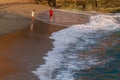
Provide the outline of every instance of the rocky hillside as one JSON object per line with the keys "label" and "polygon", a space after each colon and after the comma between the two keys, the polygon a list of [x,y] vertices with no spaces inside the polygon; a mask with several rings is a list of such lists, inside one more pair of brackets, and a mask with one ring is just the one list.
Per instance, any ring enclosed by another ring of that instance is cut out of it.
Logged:
{"label": "rocky hillside", "polygon": [[74,8],[81,10],[94,10],[106,12],[110,12],[119,11],[120,13],[120,0],[56,0],[56,5],[58,5],[58,7],[66,8],[73,9],[71,8],[76,9]]}
{"label": "rocky hillside", "polygon": [[93,10],[97,11],[110,12],[120,12],[120,0],[36,0],[38,1],[42,1],[40,2],[44,1],[48,1],[48,3],[51,7],[62,8],[67,9],[71,9],[86,10]]}

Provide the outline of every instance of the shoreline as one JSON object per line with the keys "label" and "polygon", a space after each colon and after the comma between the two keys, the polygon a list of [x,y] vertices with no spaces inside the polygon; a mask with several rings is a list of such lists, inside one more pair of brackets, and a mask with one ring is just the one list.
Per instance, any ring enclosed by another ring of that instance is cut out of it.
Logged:
{"label": "shoreline", "polygon": [[[6,34],[4,35],[0,35],[0,52],[1,58],[0,62],[2,70],[0,78],[2,80],[39,80],[37,76],[32,73],[31,71],[34,71],[39,65],[44,63],[43,57],[47,54],[46,53],[52,49],[52,41],[49,37],[52,33],[60,30],[66,28],[66,26],[57,26],[42,22],[43,21],[36,20],[33,24],[30,20],[29,16],[31,9],[32,11],[31,7],[34,7],[28,4],[27,6],[25,5],[19,5],[18,7],[14,6],[7,8],[4,9],[3,12],[5,11],[5,14],[7,10],[7,14],[3,15],[2,16],[3,20],[6,20],[0,22],[4,24],[1,26],[5,27],[5,23],[7,27],[0,31],[0,32],[3,31],[3,32],[7,30],[9,31],[4,33]],[[38,7],[36,6],[38,10],[39,9],[36,14],[43,11],[49,7],[44,7],[44,9]],[[25,22],[23,21],[26,19],[23,15],[27,17],[28,24],[27,22]],[[19,8],[19,6],[21,11],[23,9],[23,10],[23,12],[20,12],[16,9]],[[84,20],[80,22],[82,23],[83,21],[84,23],[89,20]],[[13,29],[13,32],[9,32],[10,29]],[[12,27],[14,28],[9,28],[10,25],[14,26]],[[16,15],[10,14],[12,13],[18,14]],[[20,19],[21,17],[23,20],[21,21],[19,21]],[[17,22],[16,20],[17,18],[19,23],[15,23]],[[26,10],[24,9],[22,8],[25,7],[27,8],[26,9]],[[31,31],[31,26],[33,26],[33,28]],[[83,19],[82,15],[80,15],[82,19]],[[24,22],[21,24],[22,21]],[[60,16],[61,15],[57,16],[60,17]],[[9,20],[7,19],[8,17],[9,19]],[[70,23],[69,21],[68,25]],[[31,8],[27,7],[28,6]],[[15,11],[12,10],[14,10],[15,8]],[[89,18],[84,18],[87,19]],[[0,20],[2,20],[1,18]],[[7,24],[6,22],[7,20]],[[6,17],[3,17],[4,16]],[[21,27],[22,26],[22,29]],[[3,63],[5,64],[2,64]]]}
{"label": "shoreline", "polygon": [[89,19],[92,14],[93,16],[93,13],[88,14],[88,12],[83,12],[79,13],[75,12],[71,12],[63,10],[60,10],[54,9],[54,14],[52,22],[49,22],[49,12],[48,14],[49,10],[44,11],[40,13],[38,13],[37,19],[49,24],[62,26],[66,26],[66,27],[76,24],[86,24],[84,23],[89,22]]}
{"label": "shoreline", "polygon": [[0,11],[1,9],[0,14],[0,27],[1,25],[0,30],[0,35],[8,34],[12,32],[16,32],[17,30],[21,30],[29,26],[32,21],[31,20],[31,13],[32,9],[36,9],[36,12],[35,17],[37,16],[38,12],[41,12],[49,8],[48,7],[48,6],[33,4],[24,4],[20,3],[19,5],[11,5],[13,4],[8,5],[4,4],[6,5],[0,5]]}
{"label": "shoreline", "polygon": [[[63,27],[59,27],[51,25],[38,21],[36,21],[34,25],[35,25],[32,31],[31,32],[30,27],[23,30],[18,31],[14,33],[6,35],[0,37],[0,52],[3,52],[0,54],[2,58],[0,63],[4,63],[3,65],[1,64],[0,66],[2,69],[3,70],[1,74],[2,74],[2,77],[0,77],[0,79],[5,80],[34,80],[40,80],[30,71],[34,71],[40,64],[44,63],[43,58],[44,55],[45,57],[45,53],[51,49],[52,45],[52,41],[49,37],[52,32],[55,32],[59,30],[65,28]],[[4,78],[1,78],[3,77],[4,75]],[[42,26],[39,26],[40,25]],[[5,67],[2,67],[3,66]]]}

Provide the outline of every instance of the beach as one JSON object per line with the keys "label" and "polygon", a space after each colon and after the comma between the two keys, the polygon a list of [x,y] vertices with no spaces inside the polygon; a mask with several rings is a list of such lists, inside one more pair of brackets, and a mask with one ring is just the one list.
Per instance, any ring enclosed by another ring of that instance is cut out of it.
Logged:
{"label": "beach", "polygon": [[[48,37],[52,34],[52,33],[60,30],[66,28],[66,26],[59,26],[51,25],[47,23],[42,22],[38,20],[34,20],[36,21],[32,23],[30,15],[33,8],[34,9],[36,10],[36,17],[37,19],[37,14],[43,11],[45,11],[49,9],[49,6],[30,4],[22,4],[18,5],[8,5],[10,6],[3,5],[6,7],[1,6],[0,15],[0,37],[0,66],[1,70],[0,75],[0,80],[39,80],[37,76],[31,72],[35,70],[39,65],[44,63],[43,58],[46,54],[44,53],[46,53],[52,49],[52,42],[53,40]],[[86,22],[84,21],[83,21],[84,23]]]}
{"label": "beach", "polygon": [[[47,5],[29,4],[20,4],[15,4],[0,5],[0,70],[0,80],[90,80],[110,80],[108,79],[114,80],[118,80],[120,79],[119,75],[120,71],[119,66],[120,65],[119,50],[120,40],[119,36],[120,32],[120,14],[106,14],[94,12],[77,12],[64,10],[54,9],[54,14],[52,22],[49,21],[49,9],[50,9]],[[35,8],[35,19],[33,22],[31,19],[31,11]],[[111,63],[114,63],[114,66],[112,67]]]}
{"label": "beach", "polygon": [[50,50],[52,45],[51,44],[51,40],[49,38],[50,34],[55,31],[59,31],[57,30],[62,29],[62,27],[56,28],[58,27],[54,26],[40,22],[41,21],[37,21],[33,24],[35,25],[32,31],[31,32],[30,27],[27,28],[23,30],[20,30],[14,33],[6,35],[0,37],[0,50],[1,54],[0,62],[1,60],[0,65],[2,72],[0,74],[1,74],[0,79],[5,80],[35,80],[39,80],[31,71],[35,70],[38,66],[39,64],[43,63],[43,59],[42,58],[48,50]]}
{"label": "beach", "polygon": [[[120,40],[119,36],[120,28],[120,15],[119,13],[111,14],[98,13],[94,13],[88,12],[90,13],[84,12],[77,13],[65,11],[56,10],[58,11],[55,11],[55,19],[53,16],[53,22],[49,24],[52,24],[62,26],[68,26],[68,27],[63,29],[56,32],[53,32],[49,38],[53,40],[52,45],[53,45],[51,50],[49,50],[43,58],[44,62],[44,64],[40,64],[38,68],[32,72],[39,77],[40,80],[110,80],[108,79],[114,80],[118,80],[120,79],[119,75],[120,71],[119,64],[120,66],[119,60],[120,62],[119,53],[119,44]],[[46,23],[49,23],[48,16],[44,17],[40,15],[45,15],[48,13],[44,12],[39,15],[38,14],[38,19]],[[110,65],[113,64],[114,62],[114,65]]]}
{"label": "beach", "polygon": [[[0,78],[2,80],[38,80],[36,76],[31,73],[31,71],[35,69],[42,61],[42,57],[50,48],[50,39],[48,38],[49,32],[47,31],[48,29],[44,27],[43,28],[39,29],[43,32],[38,31],[40,30],[32,29],[36,31],[32,31],[31,32],[30,27],[32,23],[31,18],[31,10],[35,8],[36,10],[36,14],[41,11],[47,9],[47,7],[41,5],[29,4],[11,5],[13,4],[7,5],[6,4],[1,6],[0,5],[1,10],[0,11],[0,36],[1,34],[0,39],[0,69],[1,67]],[[38,24],[34,23],[34,25],[37,25],[37,29],[41,27],[39,27],[39,22],[36,23]],[[42,25],[44,26],[44,24]],[[41,50],[40,48],[41,46]],[[36,57],[35,55],[36,53]],[[41,55],[41,59],[40,57]],[[36,64],[33,64],[34,63]]]}

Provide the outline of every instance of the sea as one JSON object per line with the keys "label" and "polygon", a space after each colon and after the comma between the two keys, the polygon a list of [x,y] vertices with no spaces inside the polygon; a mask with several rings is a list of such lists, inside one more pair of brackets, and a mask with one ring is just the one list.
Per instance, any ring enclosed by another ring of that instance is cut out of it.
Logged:
{"label": "sea", "polygon": [[104,14],[92,15],[90,18],[89,22],[85,24],[78,24],[72,25],[67,28],[61,30],[57,32],[52,33],[50,37],[50,38],[54,40],[53,43],[52,41],[53,46],[52,50],[47,52],[46,54],[43,58],[45,62],[45,63],[41,65],[34,71],[32,71],[34,74],[38,76],[40,80],[120,80],[120,13],[115,13],[111,14]]}

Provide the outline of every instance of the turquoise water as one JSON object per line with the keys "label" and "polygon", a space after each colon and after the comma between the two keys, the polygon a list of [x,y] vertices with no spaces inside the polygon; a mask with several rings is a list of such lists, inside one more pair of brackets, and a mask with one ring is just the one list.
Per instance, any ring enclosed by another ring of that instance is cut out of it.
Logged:
{"label": "turquoise water", "polygon": [[[109,48],[105,51],[105,56],[111,57],[112,60],[107,63],[103,66],[98,66],[91,69],[87,70],[80,71],[74,75],[76,78],[76,80],[81,80],[82,77],[82,80],[120,80],[120,32],[116,32],[115,34],[114,32],[114,36],[117,41],[117,44]],[[112,39],[112,36],[111,37]]]}

